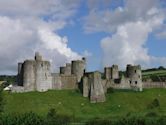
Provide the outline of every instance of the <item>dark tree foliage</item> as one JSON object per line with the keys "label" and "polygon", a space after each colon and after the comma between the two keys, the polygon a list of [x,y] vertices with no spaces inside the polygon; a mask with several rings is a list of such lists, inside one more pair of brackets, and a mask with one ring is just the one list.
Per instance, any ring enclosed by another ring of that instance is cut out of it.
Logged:
{"label": "dark tree foliage", "polygon": [[71,118],[69,116],[65,115],[60,115],[56,113],[55,109],[51,108],[48,112],[46,120],[46,124],[53,125],[68,125],[70,122]]}
{"label": "dark tree foliage", "polygon": [[148,104],[147,108],[149,109],[153,109],[159,107],[160,107],[160,103],[158,99],[156,98],[149,104]]}

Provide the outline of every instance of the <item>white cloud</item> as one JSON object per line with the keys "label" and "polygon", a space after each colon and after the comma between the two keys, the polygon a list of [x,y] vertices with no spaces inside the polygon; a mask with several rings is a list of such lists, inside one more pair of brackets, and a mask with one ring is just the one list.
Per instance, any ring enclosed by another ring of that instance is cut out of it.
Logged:
{"label": "white cloud", "polygon": [[153,33],[156,29],[160,28],[164,24],[165,16],[164,12],[162,8],[160,8],[159,3],[161,3],[157,0],[138,0],[140,1],[132,0],[125,0],[124,6],[120,6],[112,10],[108,8],[104,9],[91,9],[89,15],[84,18],[85,20],[85,24],[84,26],[85,32],[103,32],[110,33],[110,35],[106,37],[101,40],[101,47],[103,51],[103,66],[109,66],[107,65],[117,64],[122,68],[123,68],[128,64],[140,64],[144,67],[148,67],[152,66],[157,63],[158,63],[158,65],[162,64],[166,64],[166,57],[155,57],[151,55],[149,55],[148,50],[149,49],[145,46],[148,39],[150,33]]}
{"label": "white cloud", "polygon": [[145,22],[137,21],[139,22],[129,23],[124,24],[126,25],[119,26],[116,33],[110,37],[109,37],[102,39],[101,44],[102,49],[104,53],[103,62],[104,64],[102,65],[107,66],[111,64],[117,64],[122,68],[123,68],[127,65],[125,64],[141,64],[146,67],[150,65],[151,61],[151,56],[148,55],[148,48],[145,48],[144,46],[148,37],[148,34],[153,31],[152,30],[153,26],[158,25],[159,21],[157,24],[153,25],[153,23],[149,22]]}
{"label": "white cloud", "polygon": [[85,57],[87,57],[87,58],[92,56],[93,54],[87,50],[85,50],[82,55]]}
{"label": "white cloud", "polygon": [[19,16],[38,16],[42,17],[43,16],[47,16],[52,19],[62,19],[67,18],[74,14],[75,13],[75,9],[77,8],[80,1],[78,0],[42,0],[6,0],[0,0],[0,9],[1,15],[10,16],[18,17]]}
{"label": "white cloud", "polygon": [[165,30],[161,32],[155,35],[160,39],[166,39],[166,31]]}
{"label": "white cloud", "polygon": [[0,42],[0,74],[5,74],[9,73],[11,74],[16,73],[17,65],[18,61],[22,61],[28,58],[33,58],[35,51],[39,51],[47,59],[52,61],[53,69],[57,71],[58,67],[67,61],[80,58],[79,54],[71,50],[68,46],[68,40],[66,36],[61,36],[56,33],[56,31],[63,28],[68,22],[66,21],[71,19],[70,18],[76,11],[77,6],[79,1],[71,0],[66,0],[62,1],[56,0],[47,0],[49,1],[42,0],[38,0],[38,2],[35,0],[21,1],[23,0],[0,0],[0,35],[1,33]]}
{"label": "white cloud", "polygon": [[115,32],[118,26],[130,22],[132,22],[140,20],[147,20],[155,15],[159,13],[162,14],[164,13],[158,9],[156,9],[156,6],[158,6],[158,0],[139,0],[139,2],[136,0],[124,0],[126,1],[124,7],[120,6],[118,7],[114,10],[112,10],[108,8],[100,10],[101,9],[91,9],[88,16],[84,17],[85,23],[84,28],[85,32],[107,32],[112,33],[110,32]]}

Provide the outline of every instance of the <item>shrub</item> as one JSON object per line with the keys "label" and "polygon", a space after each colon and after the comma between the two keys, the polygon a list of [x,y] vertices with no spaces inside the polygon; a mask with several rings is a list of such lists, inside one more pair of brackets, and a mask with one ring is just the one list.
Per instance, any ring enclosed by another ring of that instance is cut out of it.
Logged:
{"label": "shrub", "polygon": [[155,112],[149,112],[144,116],[151,117],[157,117],[159,115]]}
{"label": "shrub", "polygon": [[156,98],[147,106],[148,109],[152,109],[156,108],[160,106],[159,100]]}
{"label": "shrub", "polygon": [[70,122],[71,118],[69,116],[65,115],[60,115],[56,113],[55,108],[54,110],[53,108],[49,110],[47,115],[46,122],[45,124],[50,125],[68,125]]}
{"label": "shrub", "polygon": [[107,93],[114,93],[114,88],[111,87],[107,89]]}
{"label": "shrub", "polygon": [[21,114],[7,114],[1,115],[0,120],[0,124],[3,125],[45,125],[44,123],[44,119],[36,114],[31,112],[27,113]]}
{"label": "shrub", "polygon": [[94,119],[86,123],[86,125],[112,125],[112,122],[109,120],[104,120],[98,119]]}

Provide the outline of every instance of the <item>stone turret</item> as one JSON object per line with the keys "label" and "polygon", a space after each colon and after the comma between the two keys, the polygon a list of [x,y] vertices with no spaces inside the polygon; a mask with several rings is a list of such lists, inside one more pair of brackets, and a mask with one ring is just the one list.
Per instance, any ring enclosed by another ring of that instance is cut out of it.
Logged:
{"label": "stone turret", "polygon": [[119,74],[118,65],[112,65],[111,72],[111,79],[119,79]]}
{"label": "stone turret", "polygon": [[112,68],[110,67],[105,67],[104,69],[104,73],[105,79],[109,80],[110,78],[111,80],[111,72]]}
{"label": "stone turret", "polygon": [[142,91],[142,77],[141,66],[139,65],[133,66],[129,64],[128,66],[127,64],[126,73],[127,78],[129,78],[129,81],[128,81],[132,89],[133,89],[137,91]]}
{"label": "stone turret", "polygon": [[35,52],[35,60],[38,61],[42,61],[42,57],[39,52]]}
{"label": "stone turret", "polygon": [[60,74],[69,75],[71,75],[71,64],[69,63],[67,63],[65,67],[60,67]]}
{"label": "stone turret", "polygon": [[35,83],[36,81],[36,71],[35,73],[36,70],[35,65],[36,67],[35,61],[31,60],[26,60],[25,62],[24,60],[23,67],[23,84],[25,91],[34,91],[36,87]]}
{"label": "stone turret", "polygon": [[71,72],[72,74],[76,75],[77,79],[78,84],[80,82],[82,77],[83,77],[85,71],[86,63],[86,59],[84,58],[81,59],[83,60],[78,60],[72,61]]}

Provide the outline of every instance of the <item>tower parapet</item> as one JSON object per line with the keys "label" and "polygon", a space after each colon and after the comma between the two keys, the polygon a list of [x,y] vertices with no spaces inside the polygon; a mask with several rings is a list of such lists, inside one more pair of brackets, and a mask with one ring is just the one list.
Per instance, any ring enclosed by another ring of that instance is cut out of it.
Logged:
{"label": "tower parapet", "polygon": [[119,78],[119,74],[118,65],[112,65],[111,72],[111,79],[118,79]]}
{"label": "tower parapet", "polygon": [[42,57],[39,52],[35,52],[35,60],[38,61],[42,61]]}

